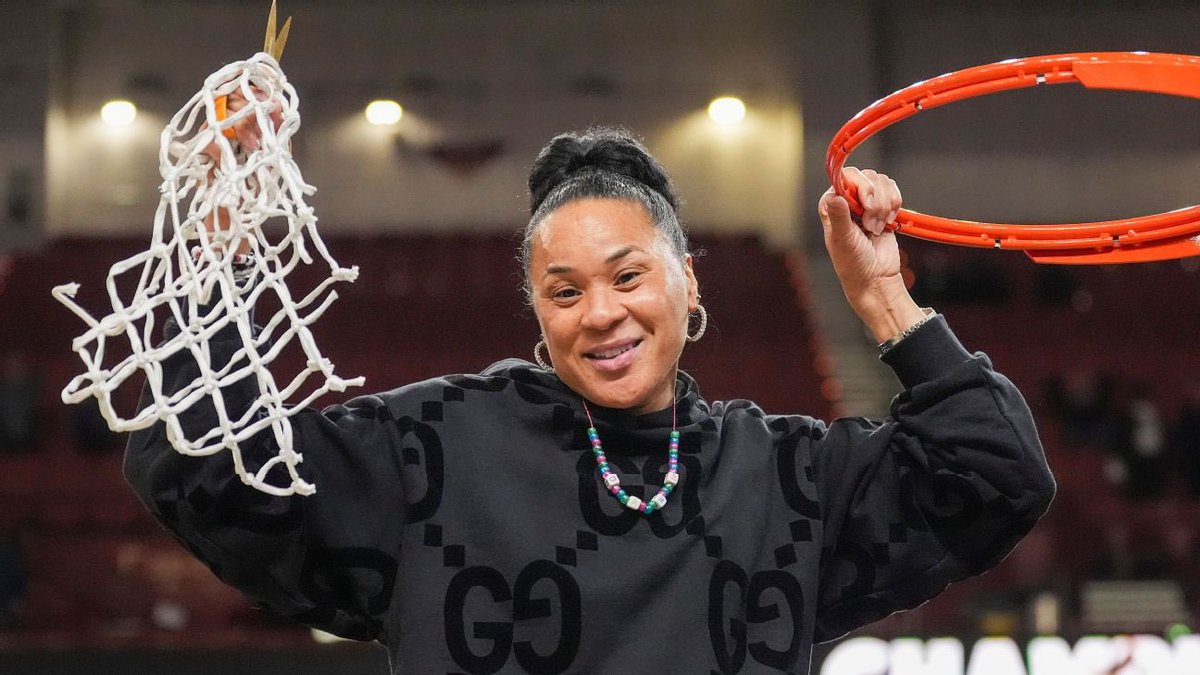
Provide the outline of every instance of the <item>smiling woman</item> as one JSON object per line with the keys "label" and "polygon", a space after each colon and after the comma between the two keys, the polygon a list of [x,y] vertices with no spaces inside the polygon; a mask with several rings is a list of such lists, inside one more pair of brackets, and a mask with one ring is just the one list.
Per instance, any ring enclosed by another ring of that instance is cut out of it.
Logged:
{"label": "smiling woman", "polygon": [[556,374],[571,388],[599,405],[641,413],[665,409],[673,402],[676,368],[685,340],[688,313],[701,311],[697,284],[683,229],[676,213],[677,197],[665,171],[636,139],[621,130],[597,128],[581,134],[560,134],[538,156],[529,179],[532,216],[523,237],[522,252],[528,298],[536,313]]}
{"label": "smiling woman", "polygon": [[[695,381],[677,367],[685,343],[702,335],[706,315],[668,175],[639,142],[624,131],[596,129],[555,137],[538,156],[530,176],[531,214],[521,251],[528,298],[543,332],[532,362],[509,358],[476,375],[448,375],[291,417],[305,479],[321,487],[313,497],[270,497],[239,485],[226,455],[192,459],[172,451],[162,424],[131,436],[125,473],[149,509],[224,580],[286,616],[342,636],[386,643],[394,673],[807,672],[812,645],[929,599],[951,582],[984,571],[1004,557],[1048,507],[1054,488],[1028,408],[1012,384],[960,344],[942,317],[916,307],[900,279],[896,236],[885,229],[902,203],[894,181],[871,171],[845,170],[865,207],[861,226],[852,221],[846,201],[827,191],[819,208],[830,254],[850,304],[881,343],[882,357],[904,384],[888,419],[819,421],[803,414],[768,414],[748,400],[705,402]],[[218,392],[230,415],[249,409],[258,389],[249,377]],[[169,394],[195,378],[196,364],[181,359],[164,364],[163,390]],[[220,367],[241,343],[237,336],[219,333],[206,341],[213,367]],[[218,424],[211,406],[184,421],[181,433],[195,438]],[[249,465],[274,455],[273,438],[262,434],[244,454]]]}
{"label": "smiling woman", "polygon": [[568,386],[600,405],[641,413],[664,409],[672,403],[676,366],[684,344],[688,313],[698,306],[697,284],[690,255],[680,259],[667,244],[641,204],[610,198],[585,198],[564,205],[547,216],[536,229],[530,262],[532,300],[556,373]]}

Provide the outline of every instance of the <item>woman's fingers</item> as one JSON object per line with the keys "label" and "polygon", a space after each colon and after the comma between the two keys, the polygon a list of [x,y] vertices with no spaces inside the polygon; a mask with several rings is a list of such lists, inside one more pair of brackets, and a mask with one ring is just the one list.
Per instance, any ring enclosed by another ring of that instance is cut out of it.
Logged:
{"label": "woman's fingers", "polygon": [[874,198],[873,227],[870,232],[877,235],[882,233],[887,225],[895,221],[902,204],[902,199],[899,188],[895,181],[886,175],[868,169],[863,171],[863,175],[871,181]]}
{"label": "woman's fingers", "polygon": [[878,174],[881,182],[881,192],[887,196],[887,214],[884,219],[884,226],[895,222],[902,204],[902,196],[896,181],[883,174]]}
{"label": "woman's fingers", "polygon": [[864,179],[869,182],[872,197],[870,206],[863,205],[867,208],[864,217],[864,227],[870,234],[877,235],[881,234],[887,222],[887,218],[891,205],[891,200],[887,188],[886,177],[882,177],[878,173],[870,169],[866,169],[861,172]]}
{"label": "woman's fingers", "polygon": [[[248,152],[252,152],[259,147],[259,140],[260,132],[254,115],[248,115],[233,123],[231,127],[239,144]],[[230,117],[245,109],[249,102],[238,92],[229,94],[226,106]]]}
{"label": "woman's fingers", "polygon": [[874,233],[878,227],[878,214],[876,188],[875,184],[868,173],[853,167],[845,167],[843,171],[843,178],[852,188],[852,192],[857,195],[858,202],[864,208],[860,217],[861,227],[865,231]]}
{"label": "woman's fingers", "polygon": [[863,208],[861,217],[862,229],[870,234],[877,235],[883,233],[887,225],[895,221],[902,204],[902,198],[896,182],[885,175],[870,169],[860,170],[853,167],[843,168],[843,179],[853,187]]}
{"label": "woman's fingers", "polygon": [[[258,122],[258,115],[248,114],[225,128],[225,135],[239,144],[246,152],[253,152],[262,146],[262,130]],[[250,104],[239,89],[222,97],[222,102],[218,107],[218,114],[222,120],[235,116]],[[267,112],[274,130],[278,130],[283,123],[282,102],[278,100],[273,100]],[[220,150],[215,141],[205,151],[215,160],[219,160]],[[260,101],[267,101],[269,97],[268,93],[254,86],[252,90],[255,97]]]}

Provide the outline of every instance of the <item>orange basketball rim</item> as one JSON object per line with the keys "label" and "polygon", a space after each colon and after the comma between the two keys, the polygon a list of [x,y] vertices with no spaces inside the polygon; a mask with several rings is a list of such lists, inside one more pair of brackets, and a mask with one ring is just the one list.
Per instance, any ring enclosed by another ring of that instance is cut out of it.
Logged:
{"label": "orange basketball rim", "polygon": [[[1054,55],[1017,59],[965,69],[911,85],[877,101],[846,123],[832,139],[825,162],[828,175],[837,193],[847,198],[854,213],[861,213],[862,208],[844,182],[840,171],[851,152],[865,140],[886,127],[920,112],[965,99],[1012,89],[1077,82],[1088,88],[1128,90],[1200,98],[1200,56],[1136,52],[1098,52]],[[1038,263],[1097,264],[1152,261],[1200,255],[1200,205],[1152,215],[1109,221],[1054,225],[989,223],[944,218],[903,209],[889,228],[905,234],[932,241],[976,247],[1023,250]]]}

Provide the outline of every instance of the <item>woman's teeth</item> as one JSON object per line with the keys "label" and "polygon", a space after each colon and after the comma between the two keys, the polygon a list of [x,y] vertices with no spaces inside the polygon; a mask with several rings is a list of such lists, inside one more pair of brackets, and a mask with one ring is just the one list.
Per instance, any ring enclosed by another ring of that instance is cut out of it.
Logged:
{"label": "woman's teeth", "polygon": [[621,347],[601,352],[595,352],[590,354],[593,358],[602,359],[611,359],[631,349],[636,346],[636,342],[631,344]]}

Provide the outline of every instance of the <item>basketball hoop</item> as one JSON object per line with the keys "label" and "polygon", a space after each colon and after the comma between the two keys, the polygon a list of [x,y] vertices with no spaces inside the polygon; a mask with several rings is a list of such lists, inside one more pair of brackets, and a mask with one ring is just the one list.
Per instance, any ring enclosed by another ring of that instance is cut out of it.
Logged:
{"label": "basketball hoop", "polygon": [[[842,169],[848,156],[866,139],[897,122],[917,113],[961,100],[1007,90],[1046,85],[1077,83],[1092,89],[1113,89],[1156,93],[1200,99],[1200,56],[1133,52],[1098,52],[1053,55],[1009,60],[950,73],[906,87],[870,105],[845,124],[832,139],[826,158],[827,174],[836,192],[847,199],[853,212],[861,213],[863,209],[842,178]],[[1200,205],[1152,215],[1109,221],[1052,225],[989,223],[938,217],[902,208],[889,229],[930,241],[974,247],[1022,250],[1038,263],[1101,264],[1163,260],[1200,255]]]}

